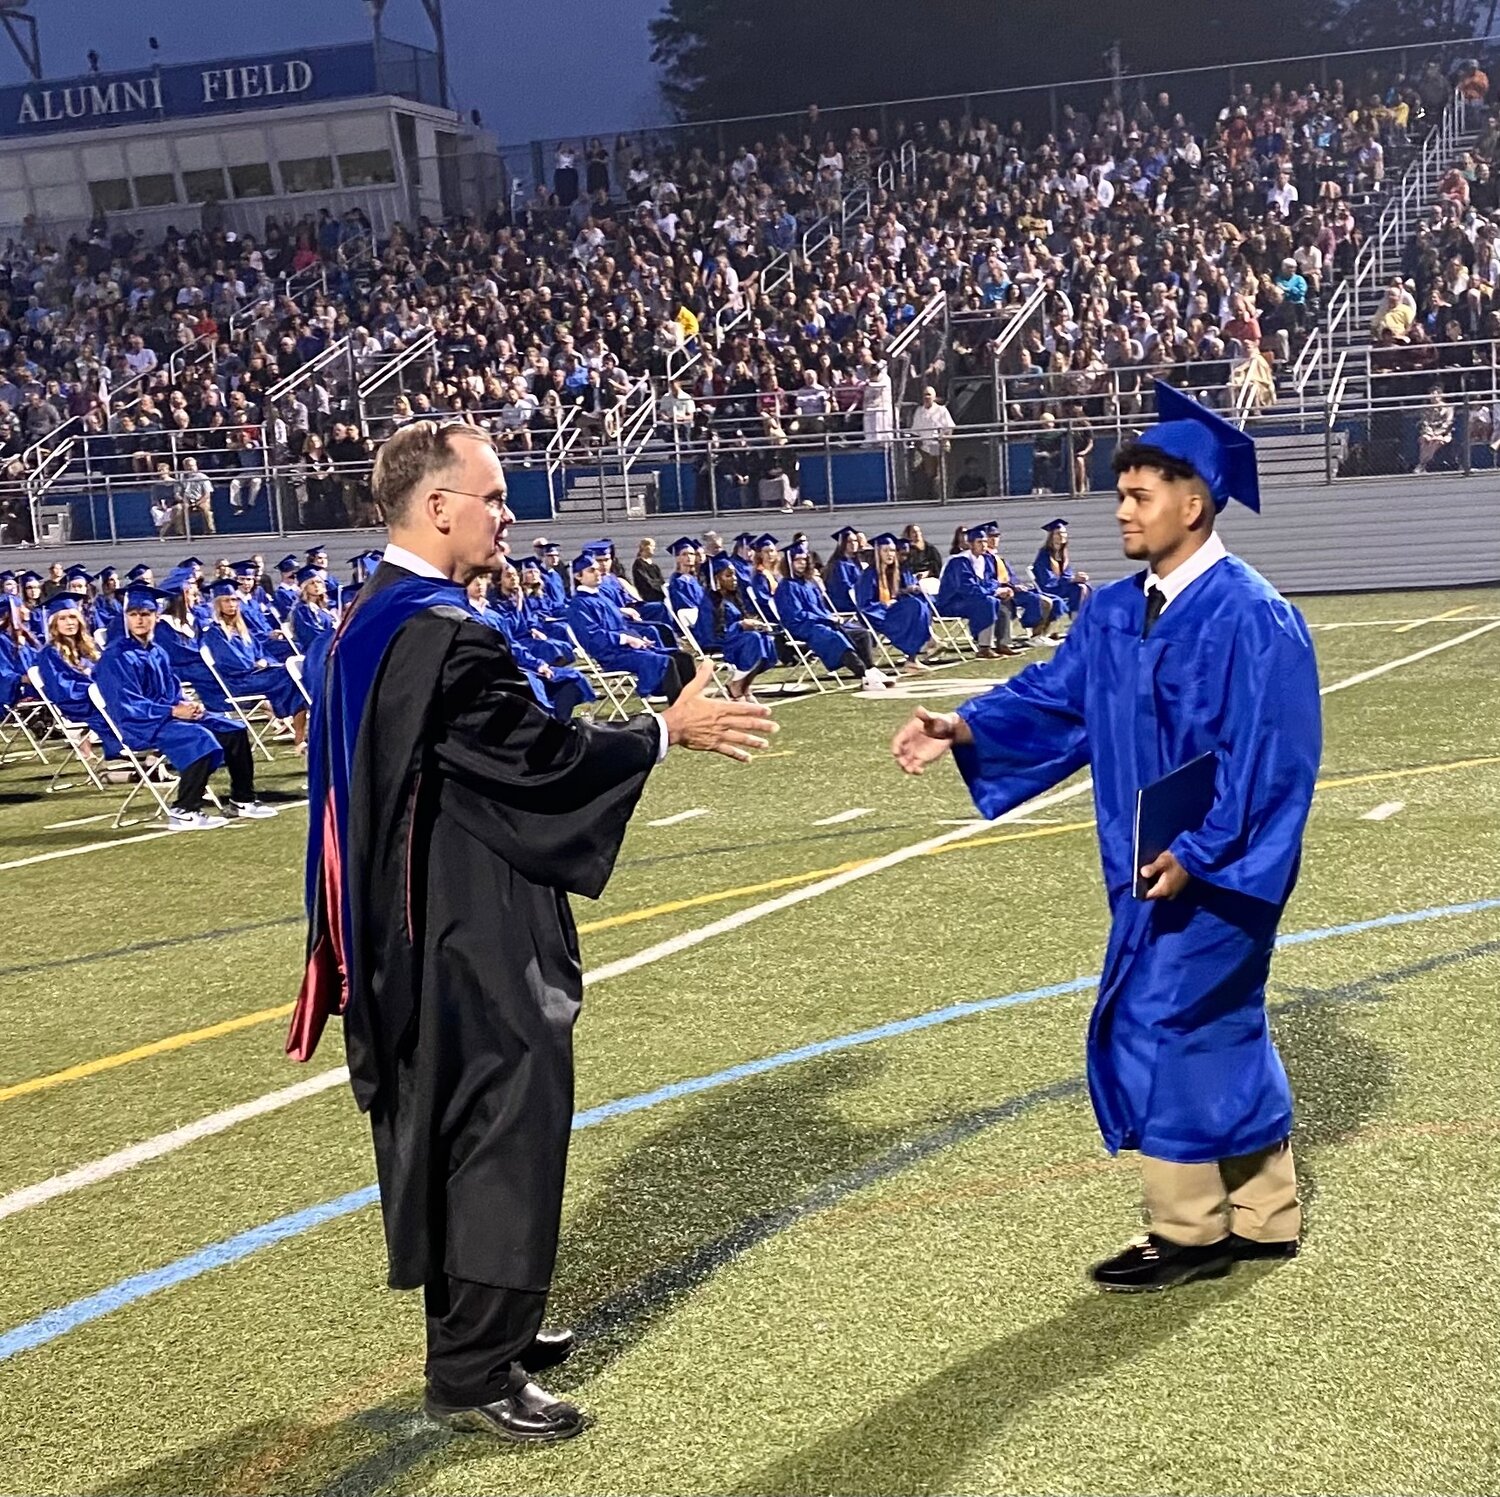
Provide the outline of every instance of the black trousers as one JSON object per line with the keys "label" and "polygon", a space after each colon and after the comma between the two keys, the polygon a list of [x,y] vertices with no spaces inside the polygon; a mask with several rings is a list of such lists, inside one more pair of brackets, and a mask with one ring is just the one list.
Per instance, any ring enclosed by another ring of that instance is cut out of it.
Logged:
{"label": "black trousers", "polygon": [[[238,729],[213,733],[223,752],[225,765],[229,774],[231,800],[246,804],[255,798],[253,762],[247,730]],[[191,812],[197,812],[202,804],[213,765],[212,755],[206,755],[190,764],[180,773],[176,809]]]}
{"label": "black trousers", "polygon": [[547,1296],[539,1292],[498,1287],[449,1277],[424,1286],[427,1340],[426,1376],[429,1394],[438,1402],[453,1407],[473,1407],[493,1402],[522,1386],[528,1379],[518,1360],[541,1328]]}
{"label": "black trousers", "polygon": [[692,681],[696,673],[696,659],[684,649],[674,649],[672,653],[660,688],[669,706],[677,700],[685,686]]}

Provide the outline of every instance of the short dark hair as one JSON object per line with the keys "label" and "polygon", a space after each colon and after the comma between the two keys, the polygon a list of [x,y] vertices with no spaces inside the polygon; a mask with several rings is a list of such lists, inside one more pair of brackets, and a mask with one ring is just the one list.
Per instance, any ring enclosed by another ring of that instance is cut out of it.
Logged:
{"label": "short dark hair", "polygon": [[1127,441],[1118,447],[1112,459],[1112,471],[1117,476],[1130,470],[1143,468],[1156,471],[1169,480],[1182,481],[1201,477],[1189,463],[1145,442]]}

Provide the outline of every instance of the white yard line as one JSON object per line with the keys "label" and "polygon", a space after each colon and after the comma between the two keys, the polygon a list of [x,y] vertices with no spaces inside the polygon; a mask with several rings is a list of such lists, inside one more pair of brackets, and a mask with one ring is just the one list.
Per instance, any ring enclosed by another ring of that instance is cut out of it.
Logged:
{"label": "white yard line", "polygon": [[[1425,619],[1400,619],[1394,618],[1345,621],[1310,624],[1309,628],[1315,631],[1323,631],[1340,629],[1406,626],[1414,627],[1441,620],[1443,615]],[[1492,614],[1480,614],[1469,612],[1464,617],[1464,623],[1500,620],[1500,615]]]}
{"label": "white yard line", "polygon": [[231,1107],[33,1185],[12,1192],[0,1198],[1,1219],[113,1177],[254,1118],[268,1114],[348,1081],[348,1069],[341,1066],[242,1104]]}
{"label": "white yard line", "polygon": [[645,825],[655,828],[668,827],[694,819],[711,814],[709,808],[693,808],[675,814],[649,821]]}
{"label": "white yard line", "polygon": [[[584,987],[591,987],[671,957],[772,914],[791,908],[950,844],[967,839],[995,825],[1033,822],[1039,813],[1090,791],[1093,780],[1088,779],[1028,802],[993,820],[978,819],[959,823],[952,830],[893,851],[840,874],[833,875],[676,936],[584,974]],[[0,1197],[0,1219],[127,1171],[207,1137],[342,1083],[349,1073],[340,1067],[129,1147],[61,1175]],[[1484,633],[1500,624],[1500,619],[1460,637],[1323,687],[1322,696],[1371,679]],[[173,833],[158,832],[98,845],[105,847],[150,840]]]}
{"label": "white yard line", "polygon": [[852,821],[872,813],[874,808],[855,807],[812,822],[811,825],[819,827],[835,825]]}
{"label": "white yard line", "polygon": [[105,812],[100,814],[45,825],[43,830],[54,830],[69,829],[111,819],[113,813]]}
{"label": "white yard line", "polygon": [[1379,822],[1387,820],[1405,808],[1405,801],[1392,801],[1380,804],[1364,814],[1361,818],[1368,821]]}

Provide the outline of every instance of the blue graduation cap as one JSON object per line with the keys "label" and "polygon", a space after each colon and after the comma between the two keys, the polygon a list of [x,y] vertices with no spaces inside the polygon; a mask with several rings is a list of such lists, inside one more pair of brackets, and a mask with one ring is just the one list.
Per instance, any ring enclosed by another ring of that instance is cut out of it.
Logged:
{"label": "blue graduation cap", "polygon": [[81,579],[86,582],[92,582],[93,576],[86,567],[80,564],[74,564],[66,569],[64,575],[66,579],[73,580]]}
{"label": "blue graduation cap", "polygon": [[35,584],[39,584],[42,580],[41,576],[33,570],[29,569],[20,573],[17,580],[23,588],[28,585]]}
{"label": "blue graduation cap", "polygon": [[673,541],[667,548],[670,554],[677,555],[685,551],[699,549],[700,543],[696,538],[683,536]]}
{"label": "blue graduation cap", "polygon": [[158,612],[170,599],[168,594],[154,587],[136,582],[131,584],[126,590],[124,606],[126,611],[143,610]]}
{"label": "blue graduation cap", "polygon": [[584,554],[598,555],[611,553],[614,548],[613,541],[607,538],[603,538],[586,544],[583,549]]}
{"label": "blue graduation cap", "polygon": [[226,578],[216,580],[209,584],[207,591],[210,597],[216,599],[227,597],[238,596],[238,587],[236,581],[232,579]]}
{"label": "blue graduation cap", "polygon": [[548,541],[540,543],[544,555],[561,555],[561,547],[559,543]]}
{"label": "blue graduation cap", "polygon": [[203,564],[200,558],[193,556],[184,559],[178,564],[180,568],[201,568]]}
{"label": "blue graduation cap", "polygon": [[732,568],[732,560],[727,554],[720,552],[708,559],[707,566],[710,575],[716,576],[726,569]]}
{"label": "blue graduation cap", "polygon": [[971,542],[984,539],[989,532],[986,523],[965,528],[964,534],[966,541]]}
{"label": "blue graduation cap", "polygon": [[755,538],[752,533],[746,531],[738,534],[733,538],[732,545],[737,548],[741,546],[753,546],[755,542]]}
{"label": "blue graduation cap", "polygon": [[807,553],[808,548],[803,542],[796,542],[786,547],[783,554],[788,558],[799,556]]}
{"label": "blue graduation cap", "polygon": [[755,549],[758,550],[768,547],[776,547],[779,543],[777,537],[769,533],[763,533],[756,537],[753,543]]}
{"label": "blue graduation cap", "polygon": [[276,565],[277,572],[283,575],[294,573],[298,570],[298,558],[293,554],[287,554]]}
{"label": "blue graduation cap", "polygon": [[903,552],[910,551],[912,544],[905,536],[900,536],[895,539],[895,544],[898,552]]}
{"label": "blue graduation cap", "polygon": [[597,566],[597,556],[591,551],[586,551],[574,559],[571,565],[572,574],[577,575],[589,568]]}
{"label": "blue graduation cap", "polygon": [[78,594],[63,592],[55,595],[43,605],[43,612],[49,618],[59,613],[72,610],[81,612],[85,600]]}
{"label": "blue graduation cap", "polygon": [[181,594],[187,585],[195,581],[191,568],[183,566],[173,569],[162,579],[159,590],[169,597]]}
{"label": "blue graduation cap", "polygon": [[102,584],[108,581],[117,580],[119,574],[116,568],[111,565],[105,565],[97,575],[96,580]]}
{"label": "blue graduation cap", "polygon": [[518,569],[539,572],[541,571],[541,564],[538,558],[534,556],[525,556],[520,559],[518,563]]}
{"label": "blue graduation cap", "polygon": [[295,573],[295,580],[299,585],[303,585],[313,580],[322,578],[324,574],[321,568],[309,565],[301,568]]}
{"label": "blue graduation cap", "polygon": [[1064,518],[1060,517],[1052,520],[1043,525],[1042,528],[1045,532],[1055,532],[1059,530],[1064,530],[1068,528],[1068,521]]}
{"label": "blue graduation cap", "polygon": [[131,582],[137,582],[153,569],[147,564],[141,563],[132,567],[127,574],[127,580]]}
{"label": "blue graduation cap", "polygon": [[1186,463],[1203,480],[1219,512],[1231,497],[1257,513],[1261,509],[1254,441],[1229,422],[1171,386],[1159,381],[1154,381],[1159,423],[1140,434],[1137,445]]}
{"label": "blue graduation cap", "polygon": [[326,557],[326,547],[316,545],[306,549],[305,555],[309,562],[320,556]]}
{"label": "blue graduation cap", "polygon": [[16,580],[16,575],[12,569],[0,570],[0,585],[7,583],[14,583]]}
{"label": "blue graduation cap", "polygon": [[341,586],[339,590],[339,602],[340,608],[347,607],[353,600],[357,598],[361,590],[359,586],[351,583]]}
{"label": "blue graduation cap", "polygon": [[872,546],[879,546],[888,545],[894,547],[899,545],[898,537],[893,532],[882,532],[871,539]]}
{"label": "blue graduation cap", "polygon": [[833,533],[832,538],[835,542],[842,542],[849,537],[858,533],[854,527],[850,526],[844,526]]}
{"label": "blue graduation cap", "polygon": [[235,577],[256,577],[260,571],[259,565],[253,560],[248,559],[234,562],[230,568]]}
{"label": "blue graduation cap", "polygon": [[984,527],[984,534],[988,537],[998,537],[1001,533],[1000,528],[996,521],[989,521]]}

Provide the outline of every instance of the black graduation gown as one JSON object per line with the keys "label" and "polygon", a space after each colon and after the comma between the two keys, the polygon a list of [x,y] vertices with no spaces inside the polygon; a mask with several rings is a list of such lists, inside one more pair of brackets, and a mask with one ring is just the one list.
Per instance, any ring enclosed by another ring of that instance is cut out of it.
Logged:
{"label": "black graduation gown", "polygon": [[[425,607],[399,623],[373,676],[358,725],[347,793],[347,826],[340,855],[347,891],[345,1040],[356,1097],[371,1116],[392,1287],[413,1288],[444,1275],[515,1289],[546,1291],[555,1260],[573,1105],[572,1030],[582,998],[582,969],[567,894],[599,895],[610,874],[632,812],[658,753],[660,728],[650,716],[616,727],[556,722],[536,704],[501,635],[457,604]],[[373,614],[402,587],[420,585],[411,575],[383,566],[370,589]],[[310,953],[329,930],[328,900],[315,899]]]}

